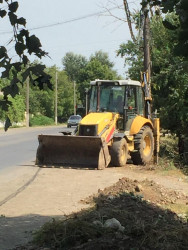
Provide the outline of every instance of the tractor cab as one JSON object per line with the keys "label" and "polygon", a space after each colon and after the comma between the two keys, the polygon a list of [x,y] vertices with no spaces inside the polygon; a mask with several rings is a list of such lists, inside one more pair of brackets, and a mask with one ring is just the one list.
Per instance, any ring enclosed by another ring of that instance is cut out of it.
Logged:
{"label": "tractor cab", "polygon": [[144,103],[142,90],[141,83],[137,81],[127,80],[118,80],[114,81],[106,80],[97,80],[91,82],[90,103],[89,108],[89,112],[107,112],[118,113],[120,116],[117,123],[118,130],[129,130],[129,125],[131,121],[138,115],[143,116],[144,108]]}

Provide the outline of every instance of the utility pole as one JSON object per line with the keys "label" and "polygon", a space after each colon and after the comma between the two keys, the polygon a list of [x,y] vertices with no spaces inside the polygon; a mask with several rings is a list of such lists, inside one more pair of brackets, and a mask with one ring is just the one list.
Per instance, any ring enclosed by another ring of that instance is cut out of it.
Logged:
{"label": "utility pole", "polygon": [[144,28],[143,32],[144,44],[144,69],[143,78],[145,97],[145,116],[149,119],[151,119],[151,100],[152,102],[151,93],[150,79],[151,77],[151,70],[150,51],[150,43],[149,45],[150,37],[149,16],[149,12],[148,5],[147,1],[143,0],[142,3],[143,8],[142,9],[144,17]]}
{"label": "utility pole", "polygon": [[74,83],[74,115],[76,115],[76,82],[74,81],[73,85]]}
{"label": "utility pole", "polygon": [[[142,9],[144,16],[144,28],[143,32],[144,44],[144,71],[142,77],[142,82],[143,90],[145,93],[145,117],[149,119],[152,119],[151,108],[152,97],[151,96],[151,69],[150,50],[150,33],[149,18],[149,14],[148,1],[146,0],[142,0]],[[159,143],[160,131],[159,133],[160,127],[160,123],[159,118],[153,118],[154,136],[154,142],[155,140],[154,147],[154,163],[158,164]]]}
{"label": "utility pole", "polygon": [[26,126],[28,129],[29,125],[29,77],[27,77],[26,82]]}
{"label": "utility pole", "polygon": [[144,28],[143,32],[144,40],[144,71],[148,73],[148,82],[150,82],[151,73],[151,69],[150,52],[150,46],[149,42],[150,34],[149,19],[149,15],[148,14],[149,10],[146,5],[146,7],[143,8],[144,14]]}
{"label": "utility pole", "polygon": [[57,71],[56,69],[55,78],[55,125],[57,125],[57,88],[58,78]]}

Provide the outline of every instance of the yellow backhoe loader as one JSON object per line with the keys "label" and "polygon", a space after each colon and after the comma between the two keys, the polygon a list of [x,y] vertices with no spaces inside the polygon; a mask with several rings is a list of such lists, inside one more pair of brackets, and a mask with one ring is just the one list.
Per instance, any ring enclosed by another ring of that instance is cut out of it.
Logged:
{"label": "yellow backhoe loader", "polygon": [[147,76],[144,72],[142,79],[142,83],[130,80],[96,80],[91,82],[90,98],[89,103],[89,112],[81,121],[78,126],[74,135],[38,135],[39,145],[36,158],[36,164],[41,165],[82,166],[103,169],[111,163],[112,166],[123,166],[127,163],[128,154],[130,154],[133,164],[147,164],[153,159],[157,161],[159,146],[159,118],[151,118],[150,107],[151,100],[150,93],[147,82]]}

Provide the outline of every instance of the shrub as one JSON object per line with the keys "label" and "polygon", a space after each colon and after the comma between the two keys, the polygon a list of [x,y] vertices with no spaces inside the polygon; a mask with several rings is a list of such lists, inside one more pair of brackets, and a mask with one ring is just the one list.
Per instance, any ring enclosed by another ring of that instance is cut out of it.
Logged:
{"label": "shrub", "polygon": [[46,116],[40,115],[36,115],[38,116],[35,116],[31,118],[30,119],[30,126],[39,126],[48,125],[52,125],[54,124],[54,120],[53,119]]}
{"label": "shrub", "polygon": [[161,137],[160,140],[160,154],[159,152],[160,157],[164,158],[173,159],[177,159],[178,157],[178,141],[177,137],[176,137],[172,135],[167,135],[169,136]]}

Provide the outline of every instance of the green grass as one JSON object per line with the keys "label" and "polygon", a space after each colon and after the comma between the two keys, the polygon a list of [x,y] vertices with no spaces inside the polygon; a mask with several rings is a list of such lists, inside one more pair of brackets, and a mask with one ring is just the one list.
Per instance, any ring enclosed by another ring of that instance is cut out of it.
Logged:
{"label": "green grass", "polygon": [[30,125],[31,127],[36,126],[41,126],[50,125],[54,125],[54,121],[53,119],[42,115],[37,115],[39,116],[35,116],[31,118],[30,119]]}

